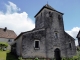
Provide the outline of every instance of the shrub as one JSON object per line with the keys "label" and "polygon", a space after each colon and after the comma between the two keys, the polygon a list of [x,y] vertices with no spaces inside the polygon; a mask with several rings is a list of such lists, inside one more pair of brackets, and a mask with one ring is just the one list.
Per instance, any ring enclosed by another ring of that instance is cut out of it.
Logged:
{"label": "shrub", "polygon": [[78,58],[78,56],[73,56],[73,60],[77,60]]}
{"label": "shrub", "polygon": [[20,60],[22,60],[22,57],[17,58]]}
{"label": "shrub", "polygon": [[8,46],[8,44],[6,43],[0,43],[0,50],[2,50],[3,51],[4,49],[5,51]]}
{"label": "shrub", "polygon": [[37,57],[33,60],[39,60]]}

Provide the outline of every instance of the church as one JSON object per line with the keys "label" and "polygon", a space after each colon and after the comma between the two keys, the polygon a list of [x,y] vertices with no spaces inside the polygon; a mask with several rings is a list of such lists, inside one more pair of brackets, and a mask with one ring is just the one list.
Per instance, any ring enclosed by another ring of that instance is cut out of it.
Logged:
{"label": "church", "polygon": [[25,32],[23,32],[15,39],[16,43],[16,51],[17,55],[22,57],[23,58],[37,58],[35,57],[40,58],[51,58],[49,59],[53,58],[60,59],[62,57],[74,57],[72,56],[76,55],[75,39],[69,35],[69,34],[65,32],[64,28],[63,17],[63,13],[60,12],[51,7],[49,4],[45,4],[47,5],[44,5],[38,13],[34,16],[35,18],[35,28],[33,30]]}

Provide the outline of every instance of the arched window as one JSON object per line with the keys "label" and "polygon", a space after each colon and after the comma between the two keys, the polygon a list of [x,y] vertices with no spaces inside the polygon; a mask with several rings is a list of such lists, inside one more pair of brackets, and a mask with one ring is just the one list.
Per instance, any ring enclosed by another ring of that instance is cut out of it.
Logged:
{"label": "arched window", "polygon": [[58,36],[58,32],[56,30],[54,33],[54,36],[57,40]]}

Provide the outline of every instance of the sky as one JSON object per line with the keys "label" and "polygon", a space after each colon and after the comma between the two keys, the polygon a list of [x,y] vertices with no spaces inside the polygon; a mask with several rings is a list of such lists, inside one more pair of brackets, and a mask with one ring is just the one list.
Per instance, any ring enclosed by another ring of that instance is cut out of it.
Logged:
{"label": "sky", "polygon": [[48,3],[48,4],[58,11],[64,13],[63,18],[65,31],[70,35],[75,38],[75,42],[77,46],[78,44],[76,37],[80,29],[80,23],[79,25],[80,19],[80,0],[0,0],[0,28],[4,28],[7,27],[7,29],[14,30],[18,36],[21,32],[23,32],[28,31],[33,29],[35,26],[35,19],[34,17],[37,13],[44,5]]}

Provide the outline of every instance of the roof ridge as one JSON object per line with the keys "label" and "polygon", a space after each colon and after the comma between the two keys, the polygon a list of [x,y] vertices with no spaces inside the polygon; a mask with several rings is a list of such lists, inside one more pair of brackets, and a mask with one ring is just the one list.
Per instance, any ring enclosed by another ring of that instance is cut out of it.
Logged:
{"label": "roof ridge", "polygon": [[34,17],[35,17],[45,8],[49,9],[50,10],[55,11],[63,15],[64,14],[60,12],[55,9],[48,4],[47,4],[45,5],[44,5]]}
{"label": "roof ridge", "polygon": [[48,4],[47,4],[43,7],[47,7],[47,8],[55,10],[55,9]]}
{"label": "roof ridge", "polygon": [[[12,31],[14,30],[7,29],[7,31]],[[4,29],[5,28],[0,28],[0,29]]]}

